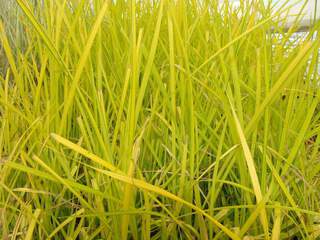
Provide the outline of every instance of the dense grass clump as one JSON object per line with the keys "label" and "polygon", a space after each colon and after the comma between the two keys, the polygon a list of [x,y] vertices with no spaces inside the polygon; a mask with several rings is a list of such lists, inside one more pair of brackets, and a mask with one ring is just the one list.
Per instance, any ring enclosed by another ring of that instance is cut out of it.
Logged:
{"label": "dense grass clump", "polygon": [[39,1],[17,0],[2,15],[0,29],[0,238],[5,239],[288,239],[316,239],[320,237],[320,171],[319,54],[319,24],[314,22],[307,33],[295,34],[299,27],[300,15],[289,29],[283,28],[290,5],[276,6],[258,1],[242,1],[238,7],[217,1],[167,0],[150,1],[120,0],[69,0]]}

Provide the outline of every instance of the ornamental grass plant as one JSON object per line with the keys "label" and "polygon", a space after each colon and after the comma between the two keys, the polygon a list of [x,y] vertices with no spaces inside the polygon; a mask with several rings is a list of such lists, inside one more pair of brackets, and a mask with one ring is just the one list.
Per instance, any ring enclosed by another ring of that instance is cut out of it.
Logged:
{"label": "ornamental grass plant", "polygon": [[196,0],[140,0],[58,0],[52,1],[2,0],[0,31],[0,238],[5,239],[198,239],[320,239],[320,126],[319,63],[320,27],[317,21],[312,22],[307,32],[297,34],[302,14],[295,15],[291,27],[283,28],[289,16],[290,1],[283,5],[254,0],[241,0],[237,7],[228,1]]}

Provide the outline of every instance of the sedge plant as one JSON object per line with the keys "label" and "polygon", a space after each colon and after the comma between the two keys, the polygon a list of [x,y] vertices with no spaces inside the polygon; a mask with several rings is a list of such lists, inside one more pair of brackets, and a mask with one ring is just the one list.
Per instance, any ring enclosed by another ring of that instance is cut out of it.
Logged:
{"label": "sedge plant", "polygon": [[283,27],[290,14],[290,1],[283,5],[254,0],[241,0],[237,6],[227,1],[159,0],[155,1],[115,0],[64,0],[46,1],[15,0],[1,17],[0,32],[0,238],[5,239],[271,239],[318,239],[320,235],[320,175],[319,50],[319,23],[313,20],[307,32],[297,34],[302,15],[297,15],[288,29]]}

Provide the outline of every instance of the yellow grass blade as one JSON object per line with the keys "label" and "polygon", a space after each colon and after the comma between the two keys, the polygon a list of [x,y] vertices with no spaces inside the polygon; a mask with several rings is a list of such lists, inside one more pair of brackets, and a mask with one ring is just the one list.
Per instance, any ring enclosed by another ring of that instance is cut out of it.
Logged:
{"label": "yellow grass blade", "polygon": [[30,224],[27,231],[25,238],[25,240],[32,240],[33,238],[33,234],[37,221],[37,220],[39,217],[41,213],[41,210],[40,209],[36,209],[34,212],[33,217],[31,220]]}
{"label": "yellow grass blade", "polygon": [[[257,174],[253,158],[252,156],[248,145],[243,131],[237,116],[233,107],[231,107],[232,112],[236,127],[237,132],[239,137],[243,152],[247,165],[251,179],[251,182],[255,193],[257,204],[258,202],[259,205],[263,198],[260,186],[260,183]],[[269,234],[268,229],[269,229],[266,211],[265,207],[261,207],[260,219],[264,229],[266,239],[269,239]]]}

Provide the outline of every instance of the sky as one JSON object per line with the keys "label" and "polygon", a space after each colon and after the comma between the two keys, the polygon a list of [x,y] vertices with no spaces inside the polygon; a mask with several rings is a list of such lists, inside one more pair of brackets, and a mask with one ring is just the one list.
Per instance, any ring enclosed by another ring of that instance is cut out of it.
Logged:
{"label": "sky", "polygon": [[[307,4],[303,12],[303,18],[301,19],[303,24],[303,25],[307,25],[314,19],[315,3],[316,0],[307,0]],[[299,12],[304,3],[304,0],[290,0],[288,5],[292,4],[294,5],[291,9],[289,14],[292,15],[297,15]],[[316,19],[320,19],[320,1],[318,0],[317,11]],[[282,4],[286,2],[286,0],[271,0],[274,3],[280,6]],[[233,2],[237,5],[237,3],[240,1],[238,0],[230,0],[228,1]],[[292,17],[288,19],[289,23],[295,18],[293,17]],[[263,0],[267,3],[270,0]],[[222,1],[224,0],[219,0]]]}
{"label": "sky", "polygon": [[[308,0],[303,12],[303,17],[301,20],[302,25],[308,25],[314,19],[315,9],[316,6],[315,3],[316,0]],[[291,8],[290,13],[290,14],[295,15],[299,14],[300,11],[304,3],[304,1],[302,0],[292,0],[289,4],[291,3],[295,5]],[[320,15],[320,1],[317,5],[316,14],[316,18],[319,19]],[[273,0],[273,2],[277,3],[279,2],[280,4],[286,1],[282,0]],[[292,20],[295,18],[293,17],[292,17],[288,19],[290,25],[290,20]]]}

